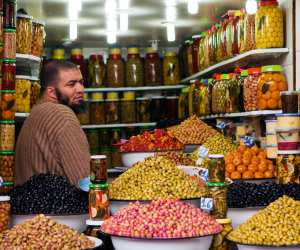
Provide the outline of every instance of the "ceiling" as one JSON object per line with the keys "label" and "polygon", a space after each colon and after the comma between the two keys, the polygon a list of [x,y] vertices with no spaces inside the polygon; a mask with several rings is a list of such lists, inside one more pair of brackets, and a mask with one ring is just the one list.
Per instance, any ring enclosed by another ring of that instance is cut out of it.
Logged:
{"label": "ceiling", "polygon": [[[166,35],[166,28],[162,23],[165,19],[165,4],[164,0],[131,0],[129,14],[129,32],[118,32],[117,42],[124,47],[131,44],[144,45],[148,45],[150,40],[159,40],[160,46],[171,46],[176,45],[186,38],[200,31],[206,30],[212,24],[218,21],[218,19],[227,9],[241,9],[244,5],[246,0],[199,0],[199,10],[197,15],[192,15],[188,14],[186,0],[177,0],[176,37],[176,42],[168,43]],[[24,8],[27,12],[35,18],[45,21],[46,25],[46,47],[52,47],[63,44],[67,45],[69,33],[68,8],[68,0],[18,0],[18,8]],[[75,44],[85,47],[107,47],[105,27],[105,17],[104,8],[105,0],[82,0],[82,10],[79,17],[78,24],[78,38]]]}

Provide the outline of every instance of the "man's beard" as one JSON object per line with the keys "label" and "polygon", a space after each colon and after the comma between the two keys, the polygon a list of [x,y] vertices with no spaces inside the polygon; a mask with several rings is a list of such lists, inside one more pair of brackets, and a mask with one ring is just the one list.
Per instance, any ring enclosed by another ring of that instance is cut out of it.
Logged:
{"label": "man's beard", "polygon": [[75,105],[70,104],[70,99],[66,96],[62,94],[59,90],[60,89],[55,88],[57,98],[58,102],[59,103],[65,105],[69,107],[73,110],[75,114],[78,114],[86,111],[86,104],[83,99],[81,102],[80,100],[79,104],[73,104]]}

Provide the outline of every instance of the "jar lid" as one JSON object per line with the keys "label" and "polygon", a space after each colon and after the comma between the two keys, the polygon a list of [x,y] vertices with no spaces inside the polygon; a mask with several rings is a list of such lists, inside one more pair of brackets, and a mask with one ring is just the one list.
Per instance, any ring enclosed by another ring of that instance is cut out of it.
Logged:
{"label": "jar lid", "polygon": [[7,181],[2,183],[2,188],[4,186],[5,187],[9,187],[14,186],[14,182],[10,181]]}
{"label": "jar lid", "polygon": [[82,55],[82,49],[78,48],[73,48],[71,51],[71,55],[74,56],[78,55]]}
{"label": "jar lid", "polygon": [[207,184],[208,187],[225,187],[226,185],[226,183],[222,182],[217,183],[209,182]]}
{"label": "jar lid", "polygon": [[150,97],[137,97],[136,100],[138,101],[142,101],[146,100],[150,101]]}
{"label": "jar lid", "polygon": [[105,155],[92,155],[91,158],[92,160],[105,159],[108,157]]}
{"label": "jar lid", "polygon": [[260,74],[261,72],[261,68],[257,67],[258,68],[250,68],[248,69],[248,73],[249,75]]}
{"label": "jar lid", "polygon": [[248,76],[248,70],[242,70],[241,72],[241,76],[246,77],[244,76]]}
{"label": "jar lid", "polygon": [[0,93],[16,93],[16,90],[0,90]]}
{"label": "jar lid", "polygon": [[182,88],[181,92],[184,93],[188,93],[189,91],[189,87],[185,87],[183,88]]}
{"label": "jar lid", "polygon": [[300,95],[300,91],[281,91],[280,94],[281,96],[286,95]]}
{"label": "jar lid", "polygon": [[152,96],[151,99],[165,99],[165,96]]}
{"label": "jar lid", "polygon": [[16,31],[16,29],[12,28],[4,28],[3,31],[3,33],[15,33]]}
{"label": "jar lid", "polygon": [[34,24],[45,26],[45,22],[41,20],[35,19],[33,19],[32,22]]}
{"label": "jar lid", "polygon": [[277,123],[277,120],[275,119],[271,120],[265,120],[265,123]]}
{"label": "jar lid", "polygon": [[166,56],[164,57],[172,57],[176,56],[176,52],[174,51],[166,51],[164,55]]}
{"label": "jar lid", "polygon": [[32,20],[33,18],[34,17],[24,14],[19,14],[18,12],[17,17],[17,18],[21,18],[28,19]]}
{"label": "jar lid", "polygon": [[180,97],[176,96],[167,96],[166,99],[178,99]]}
{"label": "jar lid", "polygon": [[208,80],[208,84],[212,84],[214,80],[213,78],[209,78]]}
{"label": "jar lid", "polygon": [[20,75],[16,75],[16,79],[20,79],[32,81],[38,81],[40,80],[36,77],[32,76]]}
{"label": "jar lid", "polygon": [[300,113],[282,113],[280,114],[276,114],[277,117],[300,117]]}
{"label": "jar lid", "polygon": [[146,49],[146,53],[149,54],[153,53],[157,53],[157,49],[156,51],[155,49],[151,47],[147,47]]}
{"label": "jar lid", "polygon": [[107,99],[111,99],[110,100],[112,99],[117,100],[119,99],[118,92],[108,92],[107,95]]}
{"label": "jar lid", "polygon": [[121,49],[119,48],[111,48],[110,50],[110,54],[121,54]]}
{"label": "jar lid", "polygon": [[90,189],[107,189],[108,188],[108,184],[106,182],[104,183],[98,183],[90,184]]}
{"label": "jar lid", "polygon": [[279,132],[299,132],[300,130],[300,128],[288,128],[282,127],[278,127],[274,129],[276,130],[274,131]]}
{"label": "jar lid", "polygon": [[135,100],[135,92],[129,91],[127,92],[123,92],[123,96],[122,100],[126,100],[130,101]]}
{"label": "jar lid", "polygon": [[100,100],[98,101],[104,100],[104,96],[103,93],[99,92],[93,92],[91,95],[91,99],[94,100]]}
{"label": "jar lid", "polygon": [[97,60],[102,61],[103,59],[103,55],[99,54],[91,54],[90,56],[90,60]]}
{"label": "jar lid", "polygon": [[105,221],[92,220],[86,220],[86,225],[91,226],[96,226],[94,227],[101,226],[104,222]]}
{"label": "jar lid", "polygon": [[[1,119],[0,124],[15,124],[15,121],[13,120],[2,120]],[[3,90],[2,89],[2,91],[3,91]]]}
{"label": "jar lid", "polygon": [[278,6],[278,1],[276,0],[260,0],[258,4],[260,6],[258,7],[271,6]]}
{"label": "jar lid", "polygon": [[52,53],[52,55],[53,53],[52,58],[57,60],[61,60],[65,58],[65,50],[61,48],[57,49],[54,49]]}
{"label": "jar lid", "polygon": [[277,144],[268,144],[267,143],[266,148],[276,148],[277,150]]}
{"label": "jar lid", "polygon": [[230,75],[228,74],[222,74],[221,76],[221,80],[229,80],[230,79]]}
{"label": "jar lid", "polygon": [[89,94],[88,93],[84,93],[83,99],[86,101],[90,100],[89,99]]}
{"label": "jar lid", "polygon": [[219,159],[224,158],[224,155],[222,154],[211,154],[207,156],[210,158],[215,159]]}
{"label": "jar lid", "polygon": [[277,154],[280,155],[300,155],[300,150],[278,150]]}
{"label": "jar lid", "polygon": [[266,65],[268,66],[263,66],[262,68],[262,72],[282,72],[282,68],[281,65]]}
{"label": "jar lid", "polygon": [[3,202],[10,201],[10,196],[0,196],[0,202]]}
{"label": "jar lid", "polygon": [[139,54],[139,48],[135,47],[129,47],[128,50],[128,54]]}
{"label": "jar lid", "polygon": [[16,59],[12,59],[4,58],[3,61],[3,63],[16,63]]}
{"label": "jar lid", "polygon": [[216,219],[216,221],[220,224],[227,224],[232,223],[232,220],[230,218],[227,218],[223,219]]}
{"label": "jar lid", "polygon": [[2,150],[1,152],[0,150],[0,155],[13,155],[16,153],[14,151],[10,151]]}

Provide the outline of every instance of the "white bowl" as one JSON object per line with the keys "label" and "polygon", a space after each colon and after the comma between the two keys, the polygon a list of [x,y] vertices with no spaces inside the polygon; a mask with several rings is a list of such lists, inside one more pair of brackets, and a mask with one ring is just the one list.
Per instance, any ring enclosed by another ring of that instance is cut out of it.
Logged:
{"label": "white bowl", "polygon": [[227,217],[232,219],[232,224],[233,228],[235,228],[241,224],[242,224],[255,214],[259,212],[259,210],[263,209],[265,207],[255,207],[251,208],[228,208]]}
{"label": "white bowl", "polygon": [[208,250],[211,244],[212,236],[208,236],[195,238],[175,239],[142,239],[125,237],[111,236],[112,242],[115,250]]}
{"label": "white bowl", "polygon": [[132,167],[135,163],[142,161],[146,158],[155,155],[155,152],[122,152],[121,155],[122,163],[124,167],[128,168]]}
{"label": "white bowl", "polygon": [[91,236],[86,236],[87,238],[93,242],[94,242],[95,245],[94,248],[91,249],[95,249],[103,245],[103,244],[102,240],[99,239],[95,237]]}
{"label": "white bowl", "polygon": [[300,248],[300,246],[290,246],[292,247],[284,246],[280,247],[272,246],[265,246],[251,245],[247,245],[237,244],[238,248],[238,250],[290,250],[288,249],[295,250],[299,250]]}
{"label": "white bowl", "polygon": [[[61,224],[63,224],[68,226],[79,232],[83,232],[86,228],[86,221],[89,217],[89,215],[87,214],[80,214],[78,215],[47,215],[47,216]],[[38,215],[17,215],[13,214],[12,217],[12,226],[23,223],[24,222],[33,218]]]}
{"label": "white bowl", "polygon": [[[128,201],[130,200],[110,200],[110,211],[111,215],[112,215],[116,214],[119,210],[126,207],[132,202],[136,202],[136,200]],[[184,202],[189,203],[195,206],[196,207],[200,208],[200,202],[201,198],[197,198],[193,199],[187,199],[181,200]],[[148,201],[138,201],[143,204],[147,204],[151,202],[150,200]]]}

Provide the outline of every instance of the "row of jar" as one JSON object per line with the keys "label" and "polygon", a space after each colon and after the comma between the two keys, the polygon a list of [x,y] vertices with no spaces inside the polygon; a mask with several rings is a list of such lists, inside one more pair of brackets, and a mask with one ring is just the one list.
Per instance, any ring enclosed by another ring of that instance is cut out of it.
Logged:
{"label": "row of jar", "polygon": [[180,60],[183,66],[183,73],[185,77],[189,76],[214,64],[240,53],[255,49],[284,47],[284,27],[283,11],[278,5],[278,0],[272,1],[259,1],[259,7],[255,15],[248,14],[243,11],[228,11],[222,18],[220,22],[212,26],[209,30],[198,35],[193,36],[192,39],[186,40],[180,48]]}
{"label": "row of jar", "polygon": [[142,97],[135,97],[135,92],[123,92],[123,96],[120,100],[117,92],[108,92],[105,100],[103,93],[92,93],[92,99],[86,101],[86,111],[77,115],[82,125],[83,124],[102,124],[125,123],[148,122],[156,122],[165,119],[176,120],[178,117],[178,96],[162,96]]}
{"label": "row of jar", "polygon": [[281,105],[280,92],[288,90],[288,85],[280,65],[269,65],[258,68],[250,68],[246,70],[237,70],[236,73],[226,74],[214,74],[214,78],[209,80],[193,81],[191,85],[187,88],[183,89],[179,98],[179,118],[182,119],[192,114],[201,115],[249,111],[262,110],[272,110],[281,109]]}
{"label": "row of jar", "polygon": [[[122,87],[126,86],[131,87],[164,85],[175,85],[179,83],[181,79],[180,74],[180,70],[178,58],[176,52],[170,51],[165,52],[163,59],[161,59],[159,53],[155,50],[151,48],[146,48],[146,55],[145,59],[140,56],[140,50],[136,47],[129,47],[126,63],[121,55],[121,48],[110,48],[109,57],[105,66],[102,55],[94,54],[89,57],[89,63],[85,62],[81,49],[72,49],[70,61],[78,65],[86,82],[85,86],[88,87],[98,88],[105,87]],[[64,50],[56,49],[54,52],[53,58],[57,60],[64,59]]]}

